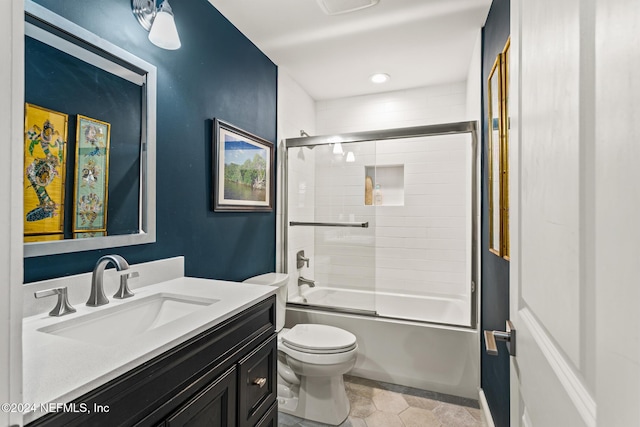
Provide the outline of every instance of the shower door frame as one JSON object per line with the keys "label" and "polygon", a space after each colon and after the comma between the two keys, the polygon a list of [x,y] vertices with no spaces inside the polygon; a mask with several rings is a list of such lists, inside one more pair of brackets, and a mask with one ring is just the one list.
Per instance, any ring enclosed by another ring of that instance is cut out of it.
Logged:
{"label": "shower door frame", "polygon": [[356,314],[420,323],[439,324],[463,328],[477,329],[478,319],[478,250],[479,211],[478,200],[478,169],[479,163],[478,152],[477,121],[464,121],[450,123],[419,126],[327,135],[290,138],[284,140],[285,152],[283,158],[283,185],[282,262],[283,271],[288,272],[288,229],[289,225],[288,210],[288,162],[289,148],[311,147],[315,146],[333,144],[337,142],[343,143],[366,142],[419,137],[449,135],[470,133],[471,137],[471,153],[472,157],[471,168],[471,279],[471,322],[470,326],[451,325],[435,322],[401,319],[376,314],[367,310],[354,310],[294,303],[287,303],[287,305],[308,309]]}

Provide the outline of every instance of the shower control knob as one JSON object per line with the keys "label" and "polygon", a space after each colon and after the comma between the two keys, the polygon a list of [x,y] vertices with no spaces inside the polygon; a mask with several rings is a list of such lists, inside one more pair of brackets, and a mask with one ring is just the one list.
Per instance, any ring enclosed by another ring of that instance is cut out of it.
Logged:
{"label": "shower control knob", "polygon": [[304,267],[306,262],[306,267],[309,268],[309,258],[305,257],[305,255],[304,250],[300,250],[296,255],[296,259],[297,263],[296,264],[298,269],[300,269]]}

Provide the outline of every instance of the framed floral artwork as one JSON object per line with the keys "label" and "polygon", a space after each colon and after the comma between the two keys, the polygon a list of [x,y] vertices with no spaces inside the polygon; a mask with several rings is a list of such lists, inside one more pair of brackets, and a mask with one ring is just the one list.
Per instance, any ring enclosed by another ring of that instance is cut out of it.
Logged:
{"label": "framed floral artwork", "polygon": [[73,233],[82,233],[78,236],[87,236],[89,232],[106,232],[107,224],[108,186],[110,134],[110,124],[105,122],[80,115],[78,114],[76,132],[76,152],[74,198]]}

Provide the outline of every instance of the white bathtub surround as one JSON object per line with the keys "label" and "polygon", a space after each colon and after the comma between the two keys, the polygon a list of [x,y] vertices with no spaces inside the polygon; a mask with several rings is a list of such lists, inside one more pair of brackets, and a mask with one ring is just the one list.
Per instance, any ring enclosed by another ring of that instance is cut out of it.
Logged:
{"label": "white bathtub surround", "polygon": [[[55,301],[49,298],[45,307],[38,311],[36,306],[29,306],[29,316],[23,319],[24,376],[23,393],[23,402],[68,402],[136,367],[240,312],[274,293],[276,288],[212,280],[183,277],[169,277],[177,274],[183,258],[173,259],[133,265],[131,270],[140,272],[140,279],[147,275],[141,286],[132,286],[136,296],[122,300],[110,298],[118,286],[110,280],[117,277],[111,274],[105,275],[105,290],[110,300],[109,304],[98,307],[87,307],[85,303],[90,286],[90,274],[72,276],[25,285],[25,300],[33,300],[33,290],[67,285],[71,302],[78,312],[60,317],[47,316]],[[200,302],[201,306],[189,313],[183,313],[170,322],[151,326],[145,331],[126,338],[115,335],[111,340],[106,332],[103,341],[94,336],[89,338],[60,336],[59,323],[64,322],[77,322],[82,319],[99,316],[103,313],[126,312],[124,305],[137,304],[146,298],[156,298],[160,295],[178,295],[180,300]],[[37,412],[31,412],[25,415],[25,423],[45,414]],[[168,280],[158,277],[162,272],[167,273]],[[149,283],[152,276],[157,280],[155,284]]]}
{"label": "white bathtub surround", "polygon": [[300,295],[290,298],[289,302],[308,304],[316,306],[360,310],[369,310],[375,306],[379,313],[394,313],[393,317],[398,319],[415,320],[452,325],[461,325],[468,324],[470,320],[470,313],[469,302],[463,298],[424,296],[386,292],[378,292],[327,287],[316,287],[302,291]]}
{"label": "white bathtub surround", "polygon": [[476,330],[427,324],[398,320],[393,320],[289,307],[287,311],[287,326],[303,323],[316,323],[334,326],[350,331],[356,336],[359,347],[359,355],[351,375],[473,399],[478,399],[479,371],[480,373],[478,334]]}

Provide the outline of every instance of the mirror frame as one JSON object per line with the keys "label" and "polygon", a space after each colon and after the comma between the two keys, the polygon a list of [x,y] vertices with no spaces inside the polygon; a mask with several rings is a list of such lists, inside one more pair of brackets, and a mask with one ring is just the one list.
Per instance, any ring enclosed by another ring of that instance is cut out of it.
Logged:
{"label": "mirror frame", "polygon": [[24,257],[32,257],[151,243],[156,242],[156,114],[157,70],[155,66],[141,59],[92,33],[76,24],[29,0],[25,0],[25,16],[37,20],[47,27],[54,29],[69,37],[63,38],[38,26],[25,21],[25,35],[49,44],[54,43],[54,47],[62,46],[70,49],[67,53],[106,71],[135,83],[141,86],[143,95],[140,154],[140,191],[138,220],[139,224],[139,232],[134,234],[28,243],[24,243]]}

